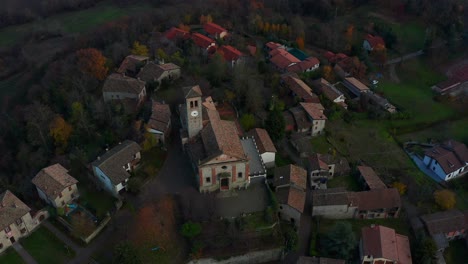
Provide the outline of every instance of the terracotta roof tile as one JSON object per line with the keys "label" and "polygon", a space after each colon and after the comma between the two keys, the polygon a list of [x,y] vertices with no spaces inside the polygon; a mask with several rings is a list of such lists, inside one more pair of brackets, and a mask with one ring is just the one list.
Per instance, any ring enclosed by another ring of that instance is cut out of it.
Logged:
{"label": "terracotta roof tile", "polygon": [[294,118],[295,124],[298,130],[309,129],[312,125],[312,124],[307,116],[307,114],[301,106],[297,106],[289,109],[289,112],[291,112]]}
{"label": "terracotta roof tile", "polygon": [[297,73],[304,72],[309,69],[315,67],[315,66],[320,64],[320,62],[317,58],[313,57],[309,57],[304,60],[297,63],[288,67],[287,70],[289,72],[293,72]]}
{"label": "terracotta roof tile", "polygon": [[2,230],[6,227],[15,222],[16,220],[29,213],[31,209],[18,198],[14,194],[8,190],[0,194],[0,229]]}
{"label": "terracotta roof tile", "polygon": [[369,91],[369,88],[361,82],[355,78],[353,77],[346,77],[345,80],[358,89],[361,93]]}
{"label": "terracotta roof tile", "polygon": [[230,121],[222,120],[210,120],[210,123],[202,130],[201,135],[206,153],[208,158],[222,154],[223,154],[240,159],[247,159],[243,149],[237,132],[237,128],[234,122]]}
{"label": "terracotta roof tile", "polygon": [[183,88],[184,96],[186,99],[189,98],[193,98],[200,97],[202,96],[202,92],[200,86],[198,85],[194,85],[196,86],[191,86],[185,87]]}
{"label": "terracotta roof tile", "polygon": [[165,34],[165,37],[170,40],[173,40],[177,38],[186,39],[190,38],[190,33],[187,31],[174,27],[170,28]]}
{"label": "terracotta roof tile", "polygon": [[272,56],[270,59],[271,64],[272,63],[278,68],[282,70],[286,70],[286,68],[295,63],[299,63],[300,61],[299,59],[295,57],[287,51],[285,49],[279,48],[270,52],[271,57]]}
{"label": "terracotta roof tile", "polygon": [[452,140],[450,140],[445,142],[426,151],[424,155],[434,158],[440,165],[446,174],[451,173],[459,169],[464,166],[468,163],[468,150],[466,146],[462,143]]}
{"label": "terracotta roof tile", "polygon": [[387,188],[387,187],[377,175],[374,170],[370,167],[366,166],[357,166],[357,168],[360,173],[368,186],[370,190],[377,189],[383,189]]}
{"label": "terracotta roof tile", "polygon": [[44,168],[32,179],[32,183],[36,186],[50,198],[53,200],[66,188],[75,184],[79,182],[74,178],[68,174],[68,170],[59,164],[55,164],[48,167]]}
{"label": "terracotta roof tile", "polygon": [[159,79],[164,72],[174,70],[180,69],[180,67],[173,63],[158,64],[153,62],[149,62],[143,67],[137,75],[137,77],[146,82],[154,81],[155,80]]}
{"label": "terracotta roof tile", "polygon": [[243,56],[242,52],[231,46],[227,45],[223,45],[217,50],[220,51],[222,54],[223,58],[227,61],[236,61],[242,56]]}
{"label": "terracotta roof tile", "polygon": [[401,208],[401,201],[400,196],[397,189],[393,188],[384,189],[374,190],[359,192],[354,193],[354,197],[358,205],[358,210],[369,210],[386,209],[397,208],[395,207]]}
{"label": "terracotta roof tile", "polygon": [[412,262],[409,241],[408,237],[395,233],[395,230],[384,226],[376,225],[377,226],[366,227],[362,228],[362,245],[363,255],[369,255],[375,258],[383,258],[388,260],[395,261],[402,264],[411,264]]}
{"label": "terracotta roof tile", "polygon": [[[318,190],[313,190],[312,193],[312,205],[315,206],[321,206],[342,205],[347,205],[351,203],[349,196],[350,193],[344,188],[328,188],[330,189]],[[354,206],[356,206],[355,203]]]}
{"label": "terracotta roof tile", "polygon": [[209,34],[214,36],[216,35],[220,35],[224,32],[226,32],[228,31],[219,25],[211,22],[207,22],[209,23],[204,24],[203,29]]}
{"label": "terracotta roof tile", "polygon": [[306,190],[307,186],[307,171],[304,169],[296,165],[291,164],[284,166],[275,168],[274,174],[273,185],[276,186],[291,184],[303,189]]}
{"label": "terracotta roof tile", "polygon": [[282,46],[281,44],[273,42],[269,42],[264,45],[270,49],[270,50],[274,50]]}
{"label": "terracotta roof tile", "polygon": [[212,39],[199,33],[193,33],[192,35],[192,39],[197,46],[201,48],[206,49],[211,46],[214,45],[215,45],[215,41]]}
{"label": "terracotta roof tile", "polygon": [[327,118],[323,112],[324,111],[324,107],[319,103],[305,103],[301,102],[300,104],[302,107],[310,117],[314,120],[327,120]]}
{"label": "terracotta roof tile", "polygon": [[316,90],[320,93],[324,95],[325,97],[331,101],[333,101],[339,97],[343,95],[343,93],[334,87],[327,81],[324,79],[322,78],[316,81],[315,81],[313,85]]}
{"label": "terracotta roof tile", "polygon": [[381,46],[385,47],[385,42],[382,37],[378,36],[374,36],[370,34],[368,34],[365,39],[366,40],[367,40],[372,48],[374,48],[378,45],[383,45]]}
{"label": "terracotta roof tile", "polygon": [[287,87],[296,95],[306,102],[312,102],[319,103],[320,101],[318,97],[318,96],[313,93],[311,88],[304,82],[295,74],[285,74],[280,78],[282,78]]}
{"label": "terracotta roof tile", "polygon": [[145,87],[145,82],[126,76],[116,73],[112,73],[114,74],[109,75],[106,80],[103,87],[103,92],[117,92],[135,94],[140,94]]}
{"label": "terracotta roof tile", "polygon": [[259,128],[255,128],[248,132],[248,136],[253,136],[257,145],[260,154],[262,154],[268,152],[274,152],[276,153],[277,151],[268,133],[265,129]]}
{"label": "terracotta roof tile", "polygon": [[304,211],[304,207],[306,198],[306,192],[295,187],[289,186],[290,187],[286,187],[278,188],[276,191],[276,195],[278,199],[278,202],[282,204],[286,204],[290,206],[298,211],[302,213]]}

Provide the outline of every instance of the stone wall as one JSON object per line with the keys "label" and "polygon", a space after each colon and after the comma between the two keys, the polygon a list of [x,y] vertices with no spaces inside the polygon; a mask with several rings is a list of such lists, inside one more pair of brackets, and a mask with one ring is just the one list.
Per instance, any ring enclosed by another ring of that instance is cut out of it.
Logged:
{"label": "stone wall", "polygon": [[259,251],[250,252],[246,254],[238,256],[234,256],[224,260],[218,260],[210,258],[189,261],[188,264],[250,264],[263,263],[271,261],[276,261],[281,259],[283,255],[283,248],[274,248],[276,249],[271,249]]}

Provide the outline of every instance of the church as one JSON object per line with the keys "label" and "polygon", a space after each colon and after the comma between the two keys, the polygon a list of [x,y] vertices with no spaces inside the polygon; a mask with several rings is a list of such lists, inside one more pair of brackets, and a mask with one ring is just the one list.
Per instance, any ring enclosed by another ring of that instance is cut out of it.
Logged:
{"label": "church", "polygon": [[249,162],[250,158],[246,153],[241,142],[235,122],[232,121],[222,120],[211,97],[202,98],[202,93],[200,88],[197,84],[196,86],[183,88],[185,99],[185,103],[179,107],[182,126],[181,137],[182,142],[191,160],[192,164],[197,176],[197,180],[200,192],[226,191],[238,188],[247,188],[250,183]]}

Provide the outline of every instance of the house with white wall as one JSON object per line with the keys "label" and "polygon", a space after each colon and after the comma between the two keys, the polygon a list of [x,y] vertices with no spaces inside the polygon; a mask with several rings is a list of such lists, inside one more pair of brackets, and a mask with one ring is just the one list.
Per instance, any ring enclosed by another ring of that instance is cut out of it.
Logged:
{"label": "house with white wall", "polygon": [[126,190],[128,181],[131,175],[130,173],[137,167],[141,158],[140,150],[141,152],[141,148],[135,141],[126,140],[108,151],[103,155],[97,158],[92,164],[92,169],[95,176],[101,184],[102,188],[112,194],[113,196],[118,198],[120,193],[125,190]]}
{"label": "house with white wall", "polygon": [[265,129],[259,128],[255,128],[248,132],[248,136],[253,136],[261,158],[263,162],[267,168],[271,168],[275,166],[275,158],[277,150],[276,149],[273,142],[270,137],[268,133]]}
{"label": "house with white wall", "polygon": [[42,169],[32,180],[32,182],[35,186],[37,190],[39,197],[47,203],[57,208],[63,207],[79,197],[79,192],[77,186],[78,181],[67,173],[69,171],[58,163]]}
{"label": "house with white wall", "polygon": [[437,145],[430,149],[426,151],[423,159],[423,163],[441,179],[445,181],[448,181],[461,176],[468,172],[468,150],[465,144],[458,142],[454,140],[449,140],[441,144]]}

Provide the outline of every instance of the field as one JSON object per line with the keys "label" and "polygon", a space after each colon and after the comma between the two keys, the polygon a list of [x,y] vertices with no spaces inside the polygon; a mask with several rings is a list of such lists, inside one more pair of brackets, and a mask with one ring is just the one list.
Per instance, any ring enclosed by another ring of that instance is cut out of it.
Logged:
{"label": "field", "polygon": [[41,227],[35,231],[28,237],[21,241],[21,243],[31,256],[40,264],[59,264],[66,263],[75,256],[75,252],[71,249],[67,248],[62,242],[49,231],[43,227]]}
{"label": "field", "polygon": [[23,264],[25,263],[18,253],[12,248],[10,248],[8,249],[0,255],[0,263],[15,264]]}
{"label": "field", "polygon": [[327,188],[332,188],[343,187],[350,191],[360,191],[362,190],[357,179],[351,175],[344,175],[342,176],[335,176],[331,181],[330,179],[327,183]]}
{"label": "field", "polygon": [[7,79],[0,81],[0,98],[2,98],[2,99],[6,96],[10,96],[14,95],[17,91],[17,82],[21,80],[22,74],[20,73],[21,74],[17,74]]}
{"label": "field", "polygon": [[140,12],[148,12],[152,8],[148,5],[133,5],[123,8],[124,7],[119,7],[107,2],[102,2],[92,8],[78,11],[67,12],[47,18],[39,22],[34,22],[15,26],[11,26],[0,30],[0,46],[9,46],[13,44],[22,37],[32,31],[44,28],[48,28],[62,30],[67,33],[75,33],[84,32],[94,27],[122,17]]}
{"label": "field", "polygon": [[454,121],[444,121],[436,125],[426,129],[421,130],[416,132],[399,135],[398,138],[401,142],[404,142],[413,140],[421,142],[425,142],[429,139],[433,139],[438,141],[442,141],[450,138],[464,142],[468,142],[468,118],[467,117]]}

